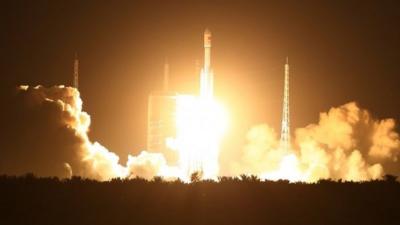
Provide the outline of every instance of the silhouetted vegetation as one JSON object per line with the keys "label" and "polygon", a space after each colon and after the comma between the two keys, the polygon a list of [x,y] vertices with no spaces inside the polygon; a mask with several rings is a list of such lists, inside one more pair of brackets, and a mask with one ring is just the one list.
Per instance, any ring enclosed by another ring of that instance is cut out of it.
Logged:
{"label": "silhouetted vegetation", "polygon": [[141,178],[129,179],[113,179],[104,183],[79,177],[62,180],[56,177],[38,178],[31,174],[19,177],[0,175],[0,224],[55,224],[59,225],[70,224],[108,224],[134,224],[211,225],[260,224],[297,225],[363,224],[400,224],[400,184],[396,181],[397,177],[388,175],[381,180],[360,183],[326,180],[322,180],[314,184],[296,183],[292,184],[287,181],[260,181],[259,177],[244,175],[237,177],[219,177],[218,181],[199,181],[199,174],[192,174],[192,183],[186,184],[179,180],[166,181],[156,176],[151,182]]}

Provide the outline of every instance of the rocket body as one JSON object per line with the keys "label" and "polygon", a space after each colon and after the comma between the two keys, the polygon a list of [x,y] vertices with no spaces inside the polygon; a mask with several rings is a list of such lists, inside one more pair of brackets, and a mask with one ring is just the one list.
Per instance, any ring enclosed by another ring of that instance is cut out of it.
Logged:
{"label": "rocket body", "polygon": [[200,80],[200,96],[202,97],[206,97],[208,98],[213,96],[213,72],[211,68],[211,33],[207,28],[204,33],[204,66],[201,71]]}

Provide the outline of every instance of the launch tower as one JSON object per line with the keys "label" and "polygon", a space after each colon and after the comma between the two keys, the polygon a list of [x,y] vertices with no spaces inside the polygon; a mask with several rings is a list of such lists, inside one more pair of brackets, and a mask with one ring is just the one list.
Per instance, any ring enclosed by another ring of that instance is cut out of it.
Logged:
{"label": "launch tower", "polygon": [[73,81],[73,86],[77,89],[78,89],[79,83],[79,62],[77,54],[75,54],[74,63],[74,68],[73,79],[74,83]]}
{"label": "launch tower", "polygon": [[283,102],[282,123],[281,132],[280,143],[280,147],[284,149],[285,150],[289,150],[290,148],[290,123],[289,102],[289,69],[288,58],[286,58],[286,62],[284,68],[284,91]]}
{"label": "launch tower", "polygon": [[172,138],[176,136],[176,121],[177,93],[169,91],[169,73],[170,75],[168,59],[165,60],[164,69],[162,90],[152,92],[149,96],[148,101],[147,146],[147,150],[151,152],[159,152],[163,153],[166,158],[168,164],[174,165],[177,161],[177,157],[176,153],[169,148],[167,144],[167,139]]}

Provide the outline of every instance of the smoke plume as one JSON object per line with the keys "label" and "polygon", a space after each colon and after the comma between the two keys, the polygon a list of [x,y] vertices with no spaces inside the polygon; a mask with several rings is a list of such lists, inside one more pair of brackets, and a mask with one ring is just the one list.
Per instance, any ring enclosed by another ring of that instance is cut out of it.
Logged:
{"label": "smoke plume", "polygon": [[266,179],[288,179],[294,181],[303,181],[312,182],[322,179],[326,179],[360,181],[381,178],[384,173],[398,174],[399,166],[397,162],[400,150],[399,134],[395,130],[395,120],[389,119],[377,120],[371,117],[369,112],[358,107],[356,103],[352,102],[336,108],[332,108],[327,112],[321,113],[319,122],[296,130],[294,143],[289,151],[279,148],[279,141],[276,132],[266,124],[256,126],[250,129],[247,135],[247,143],[243,149],[240,161],[232,165],[235,173],[247,173],[256,174]]}
{"label": "smoke plume", "polygon": [[162,154],[142,152],[137,156],[128,156],[129,160],[125,166],[120,164],[118,155],[110,151],[99,143],[90,141],[87,134],[90,126],[90,116],[82,110],[82,102],[78,92],[75,88],[60,86],[48,88],[40,86],[35,87],[19,86],[13,98],[11,108],[6,118],[11,121],[12,127],[8,128],[4,138],[1,142],[2,151],[0,151],[0,173],[15,174],[22,174],[28,172],[32,172],[39,176],[50,176],[69,177],[73,175],[87,177],[102,180],[106,180],[117,177],[138,176],[148,178],[155,176],[162,175],[161,170],[168,168]]}
{"label": "smoke plume", "polygon": [[[99,143],[89,140],[90,116],[82,110],[82,103],[78,91],[73,87],[55,86],[51,88],[20,86],[13,97],[5,114],[3,124],[12,124],[8,126],[3,126],[3,137],[0,141],[0,173],[17,174],[32,172],[40,176],[57,176],[62,177],[81,176],[101,180],[107,180],[118,177],[123,178],[141,177],[149,179],[159,175],[165,178],[182,176],[180,168],[168,166],[163,154],[143,151],[136,156],[129,155],[127,161],[124,165],[119,162],[119,156]],[[267,124],[257,125],[249,130],[246,137],[247,143],[243,148],[238,159],[231,156],[223,160],[229,167],[228,173],[232,175],[247,174],[254,174],[266,179],[288,179],[292,181],[314,182],[320,179],[326,179],[360,181],[380,178],[386,173],[398,175],[400,171],[398,160],[400,152],[400,142],[399,135],[395,130],[395,121],[391,119],[378,120],[373,118],[369,112],[360,108],[356,103],[352,102],[320,114],[319,122],[296,130],[291,148],[287,150],[280,148],[278,134]]]}

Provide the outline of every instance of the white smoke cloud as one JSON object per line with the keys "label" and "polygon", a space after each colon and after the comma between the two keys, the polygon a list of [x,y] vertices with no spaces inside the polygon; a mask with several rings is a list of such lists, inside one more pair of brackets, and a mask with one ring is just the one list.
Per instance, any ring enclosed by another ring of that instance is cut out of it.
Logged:
{"label": "white smoke cloud", "polygon": [[372,145],[368,152],[369,156],[378,158],[382,159],[389,158],[395,161],[399,160],[398,159],[400,143],[399,138],[399,134],[394,131],[395,127],[395,121],[392,119],[386,119],[381,121],[373,123],[373,128],[374,130],[372,138]]}
{"label": "white smoke cloud", "polygon": [[399,136],[395,129],[394,119],[374,120],[368,111],[359,108],[356,103],[352,102],[336,108],[331,108],[327,113],[321,113],[318,124],[311,124],[304,128],[296,129],[295,138],[291,151],[287,152],[279,148],[277,134],[269,125],[259,125],[250,129],[247,136],[248,143],[243,150],[241,160],[233,166],[236,173],[241,172],[256,174],[268,179],[286,179],[312,182],[321,179],[337,179],[357,181],[375,179],[379,179],[386,171],[388,162],[396,162],[400,152],[400,145]]}
{"label": "white smoke cloud", "polygon": [[277,133],[274,130],[274,129],[265,124],[252,127],[246,135],[247,145],[243,148],[241,160],[233,163],[233,174],[255,174],[259,175],[265,171],[275,170],[279,165],[279,163],[284,155],[284,152],[278,148],[279,144]]}
{"label": "white smoke cloud", "polygon": [[172,178],[176,178],[178,174],[178,168],[168,166],[166,160],[163,155],[164,154],[158,153],[150,153],[146,151],[142,151],[138,156],[133,156],[129,155],[127,165],[129,176],[131,178],[141,175],[139,176],[146,179],[151,179],[156,176],[161,176],[166,179]]}
{"label": "white smoke cloud", "polygon": [[[14,105],[10,106],[13,110],[8,114],[11,126],[0,143],[2,150],[0,154],[0,173],[17,174],[32,172],[40,176],[52,176],[69,177],[76,175],[102,180],[107,180],[118,177],[125,178],[142,177],[150,180],[155,176],[161,176],[165,178],[183,177],[178,167],[169,167],[162,153],[150,153],[144,150],[136,156],[129,155],[125,166],[119,162],[119,156],[99,143],[89,140],[90,116],[82,110],[82,102],[76,89],[62,86],[55,86],[50,88],[22,86],[17,89]],[[399,174],[400,170],[398,159],[400,152],[400,142],[399,135],[395,130],[396,125],[393,119],[376,120],[365,110],[358,107],[356,103],[352,102],[320,114],[319,122],[296,130],[291,151],[280,149],[278,134],[269,126],[265,124],[255,126],[249,130],[246,137],[247,143],[242,150],[239,160],[231,158],[223,160],[230,163],[230,174],[254,174],[266,179],[288,179],[292,181],[302,181],[313,182],[319,179],[336,179],[359,181],[379,178],[385,173]]]}
{"label": "white smoke cloud", "polygon": [[[17,89],[17,96],[16,100],[19,104],[14,114],[22,113],[24,117],[18,126],[18,118],[15,119],[16,126],[27,129],[21,135],[21,129],[16,129],[15,135],[20,139],[21,151],[15,154],[11,151],[1,154],[3,168],[0,166],[0,172],[13,174],[33,172],[40,176],[51,176],[69,177],[77,175],[102,180],[107,180],[118,177],[122,178],[139,176],[149,179],[153,177],[169,173],[173,168],[168,167],[162,154],[142,152],[137,157],[129,155],[126,167],[120,164],[118,155],[110,151],[99,143],[90,141],[87,134],[90,126],[90,116],[82,110],[82,101],[77,90],[71,87],[57,86],[47,88],[40,86],[35,87],[21,86]],[[11,140],[5,145],[12,149],[17,145],[16,140]],[[46,138],[31,139],[31,136],[37,133]],[[9,165],[16,164],[20,162],[26,162],[16,169]]]}

